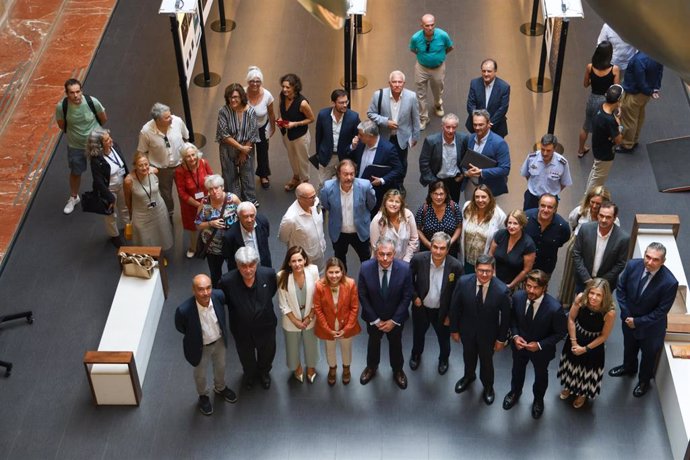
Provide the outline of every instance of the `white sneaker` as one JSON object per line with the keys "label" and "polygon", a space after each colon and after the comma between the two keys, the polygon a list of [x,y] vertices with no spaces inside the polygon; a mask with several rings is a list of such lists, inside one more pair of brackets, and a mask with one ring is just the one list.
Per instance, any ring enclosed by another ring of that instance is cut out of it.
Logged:
{"label": "white sneaker", "polygon": [[65,206],[63,210],[64,214],[71,214],[74,210],[75,206],[80,202],[80,198],[78,195],[75,197],[70,197]]}
{"label": "white sneaker", "polygon": [[443,105],[442,105],[435,107],[435,114],[439,117],[443,117],[445,114],[444,110]]}

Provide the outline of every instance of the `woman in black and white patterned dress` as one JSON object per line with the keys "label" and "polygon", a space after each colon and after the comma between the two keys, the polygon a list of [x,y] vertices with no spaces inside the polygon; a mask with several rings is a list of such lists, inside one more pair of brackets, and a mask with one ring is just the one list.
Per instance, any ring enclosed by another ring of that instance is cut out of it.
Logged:
{"label": "woman in black and white patterned dress", "polygon": [[570,310],[568,318],[568,330],[569,340],[565,343],[561,357],[558,373],[563,388],[560,394],[562,400],[568,399],[572,395],[576,396],[572,406],[577,409],[583,406],[587,399],[593,399],[600,393],[605,361],[605,352],[604,345],[612,330],[615,320],[615,312],[612,295],[608,282],[601,278],[595,278],[588,282],[584,292],[578,295],[575,299]]}

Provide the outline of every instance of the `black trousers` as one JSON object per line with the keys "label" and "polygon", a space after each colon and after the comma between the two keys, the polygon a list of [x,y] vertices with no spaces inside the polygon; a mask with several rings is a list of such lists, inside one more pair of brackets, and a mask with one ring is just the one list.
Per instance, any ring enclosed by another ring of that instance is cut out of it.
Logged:
{"label": "black trousers", "polygon": [[402,349],[402,331],[404,325],[396,326],[390,331],[386,333],[382,332],[374,325],[367,324],[368,337],[367,360],[367,367],[377,369],[380,362],[380,352],[382,337],[386,334],[389,345],[389,359],[391,367],[394,372],[403,370],[404,361]]}
{"label": "black trousers", "polygon": [[642,353],[639,368],[639,381],[648,383],[654,376],[657,357],[663,347],[664,339],[664,335],[654,337],[638,338],[634,337],[634,331],[627,326],[623,321],[622,325],[624,344],[624,360],[623,365],[626,370],[634,371],[638,371],[638,353]]}
{"label": "black trousers", "polygon": [[535,398],[543,398],[548,386],[548,365],[551,359],[544,355],[543,351],[531,352],[527,350],[517,350],[513,345],[512,350],[513,363],[512,370],[511,391],[521,394],[525,378],[527,364],[531,361],[533,365],[535,374],[535,380],[532,389]]}
{"label": "black trousers", "polygon": [[472,377],[476,375],[477,360],[480,364],[480,380],[485,388],[492,387],[494,382],[493,351],[493,342],[489,345],[483,343],[475,336],[470,336],[464,333],[462,336],[464,367],[465,376]]}
{"label": "black trousers", "polygon": [[256,329],[246,325],[236,324],[231,330],[234,338],[239,359],[246,377],[251,378],[269,373],[276,353],[276,336],[275,327],[268,327]]}
{"label": "black trousers", "polygon": [[226,261],[222,255],[207,254],[206,258],[209,269],[209,272],[212,283],[212,287],[215,289],[218,289],[218,284],[222,276],[222,272],[223,264]]}
{"label": "black trousers", "polygon": [[460,202],[461,182],[457,182],[454,177],[449,177],[451,178],[447,178],[441,179],[448,190],[449,195],[452,200],[459,204],[462,210],[462,202]]}
{"label": "black trousers", "polygon": [[259,132],[260,142],[256,143],[256,161],[257,161],[255,174],[260,177],[267,177],[271,175],[269,160],[269,140],[266,136],[266,130],[268,123],[259,128]]}
{"label": "black trousers", "polygon": [[332,244],[334,252],[334,256],[340,259],[344,264],[347,271],[347,254],[349,246],[352,246],[355,250],[361,262],[368,260],[371,256],[369,239],[361,241],[356,233],[340,233],[337,243],[335,240]]}
{"label": "black trousers", "polygon": [[449,326],[444,326],[439,318],[439,309],[428,308],[424,306],[418,307],[412,305],[413,340],[412,355],[420,355],[424,352],[425,335],[430,325],[434,328],[439,345],[439,361],[447,362],[450,352],[450,335]]}

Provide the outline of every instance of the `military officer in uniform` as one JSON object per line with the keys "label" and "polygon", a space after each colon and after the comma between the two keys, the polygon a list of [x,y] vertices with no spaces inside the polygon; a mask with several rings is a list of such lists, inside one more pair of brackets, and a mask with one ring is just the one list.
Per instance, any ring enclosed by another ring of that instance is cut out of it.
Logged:
{"label": "military officer in uniform", "polygon": [[522,165],[520,174],[527,179],[527,189],[524,194],[523,210],[538,208],[539,198],[543,193],[548,193],[558,197],[559,193],[566,187],[572,185],[572,181],[567,160],[564,156],[554,151],[558,139],[552,134],[545,134],[542,138],[540,144],[540,150],[529,154]]}

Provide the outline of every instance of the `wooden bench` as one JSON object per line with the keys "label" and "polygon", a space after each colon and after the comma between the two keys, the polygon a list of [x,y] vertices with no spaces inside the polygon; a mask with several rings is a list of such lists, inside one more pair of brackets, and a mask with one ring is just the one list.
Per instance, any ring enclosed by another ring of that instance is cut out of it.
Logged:
{"label": "wooden bench", "polygon": [[121,247],[120,251],[132,254],[148,254],[159,262],[159,268],[154,269],[151,279],[144,279],[121,275],[99,345],[98,351],[87,351],[83,360],[95,405],[139,405],[145,376],[167,290],[167,281],[165,275],[165,268],[161,262],[161,249],[149,247]]}

